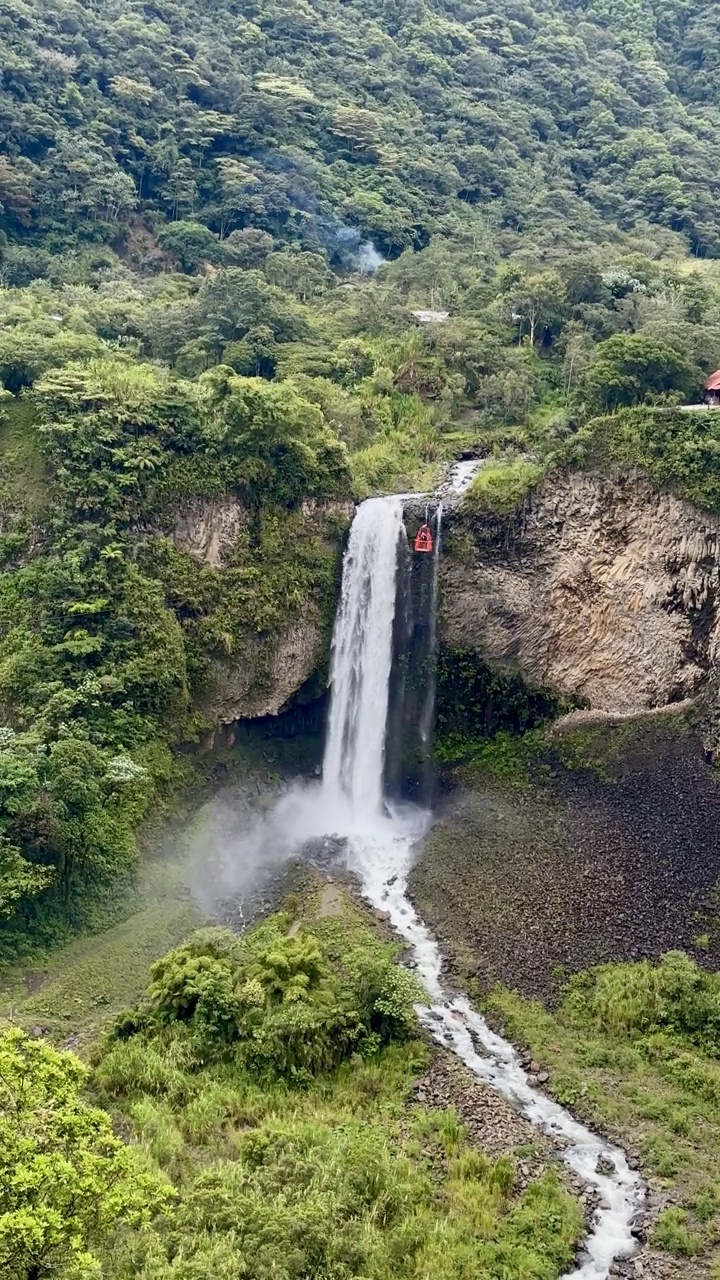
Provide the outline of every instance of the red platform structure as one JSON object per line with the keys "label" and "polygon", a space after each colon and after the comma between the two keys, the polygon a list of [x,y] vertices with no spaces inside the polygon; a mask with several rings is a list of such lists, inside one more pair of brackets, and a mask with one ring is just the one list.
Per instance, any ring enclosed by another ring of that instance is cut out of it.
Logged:
{"label": "red platform structure", "polygon": [[433,549],[433,538],[429,525],[424,524],[419,528],[414,541],[414,548],[415,552],[428,553],[432,553]]}

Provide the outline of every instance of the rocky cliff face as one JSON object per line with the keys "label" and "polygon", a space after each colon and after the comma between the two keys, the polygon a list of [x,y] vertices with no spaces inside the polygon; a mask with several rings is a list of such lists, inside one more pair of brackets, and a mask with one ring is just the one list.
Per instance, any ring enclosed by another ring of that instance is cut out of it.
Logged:
{"label": "rocky cliff face", "polygon": [[507,522],[474,517],[458,508],[450,512],[441,577],[441,637],[447,647],[473,649],[492,667],[517,671],[530,681],[585,698],[594,709],[631,714],[691,697],[711,685],[720,646],[718,521],[669,495],[658,493],[642,476],[571,473],[539,488],[519,514]]}
{"label": "rocky cliff face", "polygon": [[[316,599],[309,595],[299,615],[289,619],[287,627],[279,631],[250,633],[244,639],[241,652],[231,658],[213,660],[211,687],[200,708],[207,719],[217,725],[230,724],[237,720],[277,714],[325,662],[329,646],[329,627]],[[190,555],[199,563],[221,572],[232,563],[239,537],[246,533],[251,516],[238,497],[229,494],[217,498],[192,502],[175,514],[170,535],[177,549]],[[307,501],[299,514],[303,524],[339,552],[342,533],[352,520],[355,508],[353,502],[325,502]]]}

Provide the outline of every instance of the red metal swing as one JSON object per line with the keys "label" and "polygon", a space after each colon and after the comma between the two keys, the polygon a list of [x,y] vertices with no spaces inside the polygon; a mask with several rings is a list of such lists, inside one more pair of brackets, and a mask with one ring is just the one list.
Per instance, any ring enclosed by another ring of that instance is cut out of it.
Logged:
{"label": "red metal swing", "polygon": [[419,529],[416,535],[414,543],[414,548],[415,552],[432,553],[433,549],[433,540],[431,530],[428,524],[423,524]]}

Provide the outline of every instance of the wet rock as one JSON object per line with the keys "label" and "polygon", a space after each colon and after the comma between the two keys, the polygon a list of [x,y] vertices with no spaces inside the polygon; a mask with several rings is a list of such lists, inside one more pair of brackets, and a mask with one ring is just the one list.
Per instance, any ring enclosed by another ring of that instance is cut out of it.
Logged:
{"label": "wet rock", "polygon": [[612,1159],[604,1155],[600,1155],[596,1163],[596,1172],[601,1175],[607,1176],[611,1176],[616,1173],[616,1165]]}

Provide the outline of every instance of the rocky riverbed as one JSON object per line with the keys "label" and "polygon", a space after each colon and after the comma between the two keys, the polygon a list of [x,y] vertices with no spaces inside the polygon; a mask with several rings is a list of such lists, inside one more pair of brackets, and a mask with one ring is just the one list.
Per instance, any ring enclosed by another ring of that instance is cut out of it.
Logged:
{"label": "rocky riverbed", "polygon": [[658,956],[669,949],[683,948],[705,963],[720,964],[720,785],[715,768],[708,762],[692,725],[682,718],[664,715],[631,722],[607,722],[580,729],[555,729],[535,756],[502,776],[488,768],[460,770],[458,789],[447,797],[411,877],[410,888],[416,906],[446,946],[464,977],[473,976],[486,988],[498,982],[549,1001],[560,977],[598,963]]}

